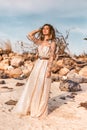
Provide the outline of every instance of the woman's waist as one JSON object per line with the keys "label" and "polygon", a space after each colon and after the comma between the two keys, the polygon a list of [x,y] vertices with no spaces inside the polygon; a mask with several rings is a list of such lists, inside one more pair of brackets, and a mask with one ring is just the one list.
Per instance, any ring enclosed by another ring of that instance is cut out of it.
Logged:
{"label": "woman's waist", "polygon": [[43,56],[38,56],[39,59],[44,60],[49,60],[49,57]]}

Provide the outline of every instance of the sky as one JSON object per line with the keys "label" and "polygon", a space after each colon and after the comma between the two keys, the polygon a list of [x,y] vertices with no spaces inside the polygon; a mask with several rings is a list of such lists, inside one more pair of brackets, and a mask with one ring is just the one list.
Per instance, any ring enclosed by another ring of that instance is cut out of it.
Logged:
{"label": "sky", "polygon": [[0,0],[0,39],[3,40],[9,39],[13,45],[16,41],[23,41],[29,43],[31,42],[26,38],[27,33],[31,31],[39,28],[46,23],[52,24],[55,28],[56,28],[62,33],[65,38],[66,34],[66,31],[69,31],[69,36],[67,42],[69,43],[68,47],[73,54],[77,54],[87,53],[87,41],[83,39],[86,37],[87,37],[87,0],[14,0]]}

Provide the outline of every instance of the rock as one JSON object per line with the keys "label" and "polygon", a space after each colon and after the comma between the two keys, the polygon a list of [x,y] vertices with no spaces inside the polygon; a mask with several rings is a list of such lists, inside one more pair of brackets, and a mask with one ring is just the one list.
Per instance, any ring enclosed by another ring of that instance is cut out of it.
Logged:
{"label": "rock", "polygon": [[78,74],[74,72],[75,73],[68,73],[67,75],[67,79],[70,80],[75,81],[73,82],[83,83],[87,83],[87,78]]}
{"label": "rock", "polygon": [[82,102],[80,103],[80,107],[85,107],[83,108],[87,109],[87,100],[86,102]]}
{"label": "rock", "polygon": [[67,95],[68,98],[75,98],[75,96],[73,95]]}
{"label": "rock", "polygon": [[9,75],[10,78],[16,78],[21,77],[19,76],[23,73],[22,72],[21,68],[13,68],[15,69],[10,69],[5,71],[5,73]]}
{"label": "rock", "polygon": [[17,101],[13,100],[8,100],[10,101],[5,102],[5,104],[10,105],[16,105]]}
{"label": "rock", "polygon": [[25,76],[28,77],[29,76],[31,71],[33,67],[33,64],[28,64],[30,65],[22,66],[21,65],[21,69],[24,77]]}
{"label": "rock", "polygon": [[65,96],[61,96],[60,99],[65,100],[66,100],[66,97]]}
{"label": "rock", "polygon": [[10,59],[8,55],[9,54],[3,54],[2,56],[3,60],[8,59]]}
{"label": "rock", "polygon": [[1,84],[6,84],[5,80],[1,80],[0,83]]}
{"label": "rock", "polygon": [[11,62],[11,66],[16,67],[18,67],[24,64],[24,60],[22,56],[14,56],[12,60],[9,62]]}
{"label": "rock", "polygon": [[12,58],[13,57],[17,55],[16,53],[12,52],[11,51],[8,55],[8,57]]}
{"label": "rock", "polygon": [[16,85],[17,86],[23,86],[24,84],[25,83],[21,83],[17,82]]}
{"label": "rock", "polygon": [[60,80],[59,75],[60,74],[51,74],[51,78],[52,82],[55,81],[59,81]]}
{"label": "rock", "polygon": [[62,68],[64,64],[64,63],[63,59],[61,59],[56,62],[56,63],[58,67]]}
{"label": "rock", "polygon": [[9,75],[5,73],[5,71],[0,70],[0,77],[1,79],[5,79],[9,78]]}
{"label": "rock", "polygon": [[13,88],[9,88],[8,86],[4,86],[0,88],[3,88],[1,89],[13,90]]}
{"label": "rock", "polygon": [[0,64],[0,70],[6,70],[8,68],[9,64],[10,64],[9,59],[5,59],[1,61]]}
{"label": "rock", "polygon": [[54,66],[53,64],[52,70],[51,68],[52,73],[57,73],[60,69],[56,63]]}
{"label": "rock", "polygon": [[80,84],[76,82],[69,80],[63,80],[65,81],[61,81],[59,87],[61,91],[75,92],[80,91],[82,90]]}
{"label": "rock", "polygon": [[87,66],[85,66],[79,71],[79,75],[87,77]]}
{"label": "rock", "polygon": [[53,73],[57,73],[60,69],[61,68],[63,67],[63,60],[57,60],[59,61],[54,61],[52,67],[52,71]]}
{"label": "rock", "polygon": [[31,72],[33,68],[34,64],[33,62],[29,61],[25,61],[24,66],[23,70],[22,68],[23,73],[26,73],[26,69],[29,71],[27,72]]}
{"label": "rock", "polygon": [[68,70],[65,66],[64,68],[61,68],[59,72],[59,75],[63,76],[67,74],[69,72],[69,68]]}

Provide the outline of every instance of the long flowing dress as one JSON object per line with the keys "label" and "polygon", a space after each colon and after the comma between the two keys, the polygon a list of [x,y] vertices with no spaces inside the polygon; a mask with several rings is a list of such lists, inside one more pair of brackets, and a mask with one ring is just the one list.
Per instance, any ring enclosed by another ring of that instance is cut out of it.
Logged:
{"label": "long flowing dress", "polygon": [[48,66],[48,63],[49,59],[48,61],[50,51],[50,47],[48,46],[43,46],[43,48],[40,44],[38,47],[38,49],[39,57],[35,63],[34,67],[29,77],[25,86],[22,94],[17,104],[16,105],[14,110],[17,114],[22,115],[28,115],[28,113],[31,117],[35,117],[35,118],[47,116],[48,112],[48,106],[49,92],[51,85],[51,78],[47,78],[46,75],[47,70]]}

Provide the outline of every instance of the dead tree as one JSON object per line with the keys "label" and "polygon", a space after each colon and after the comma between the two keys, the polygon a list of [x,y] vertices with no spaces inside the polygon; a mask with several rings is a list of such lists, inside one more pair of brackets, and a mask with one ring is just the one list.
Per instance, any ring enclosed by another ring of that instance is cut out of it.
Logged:
{"label": "dead tree", "polygon": [[56,46],[57,44],[56,55],[56,60],[57,60],[59,56],[63,55],[67,55],[65,54],[70,55],[70,51],[68,47],[69,43],[68,45],[67,40],[69,35],[69,31],[65,32],[67,33],[65,37],[58,31],[57,32],[58,35],[57,36]]}

